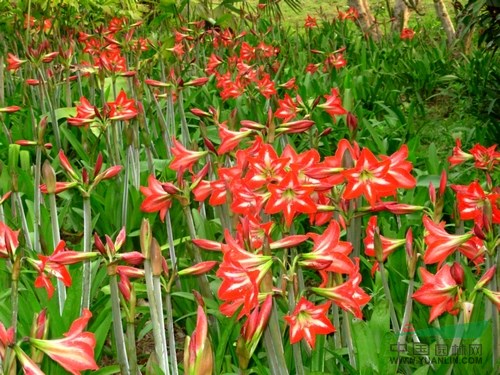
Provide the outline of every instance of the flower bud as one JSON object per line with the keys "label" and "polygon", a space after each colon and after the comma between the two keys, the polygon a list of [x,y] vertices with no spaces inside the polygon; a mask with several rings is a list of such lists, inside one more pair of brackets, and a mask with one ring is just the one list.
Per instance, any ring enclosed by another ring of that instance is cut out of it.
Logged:
{"label": "flower bud", "polygon": [[45,182],[46,188],[48,194],[55,194],[56,190],[56,179],[55,172],[50,163],[47,159],[43,164],[42,168],[42,172],[43,178]]}
{"label": "flower bud", "polygon": [[455,262],[454,262],[450,269],[450,273],[454,280],[456,281],[457,285],[462,286],[464,281],[464,271],[462,267],[459,263]]}

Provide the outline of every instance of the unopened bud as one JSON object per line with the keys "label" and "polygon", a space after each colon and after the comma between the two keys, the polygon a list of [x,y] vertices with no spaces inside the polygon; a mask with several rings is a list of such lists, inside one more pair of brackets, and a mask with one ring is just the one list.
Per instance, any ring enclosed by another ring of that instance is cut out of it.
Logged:
{"label": "unopened bud", "polygon": [[162,258],[161,249],[159,244],[157,240],[153,237],[151,241],[150,254],[150,259],[152,270],[153,277],[154,276],[160,276],[162,273],[163,268],[162,267]]}
{"label": "unopened bud", "polygon": [[50,163],[47,159],[43,164],[42,169],[42,174],[46,187],[48,195],[49,194],[55,194],[56,190],[56,179],[55,172]]}
{"label": "unopened bud", "polygon": [[148,219],[143,219],[141,224],[140,231],[140,245],[143,256],[144,255],[145,259],[150,259],[150,250],[152,238],[151,227]]}
{"label": "unopened bud", "polygon": [[464,281],[464,271],[462,267],[459,263],[455,262],[454,262],[450,269],[451,276],[452,276],[455,281],[458,285],[462,286]]}

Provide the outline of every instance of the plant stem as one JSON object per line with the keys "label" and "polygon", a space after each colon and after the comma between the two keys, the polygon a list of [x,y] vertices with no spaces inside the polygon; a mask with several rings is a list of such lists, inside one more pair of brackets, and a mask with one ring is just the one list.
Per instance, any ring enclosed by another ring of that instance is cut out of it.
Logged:
{"label": "plant stem", "polygon": [[167,331],[169,351],[168,351],[170,358],[170,362],[172,373],[172,375],[178,375],[178,369],[176,353],[176,341],[174,329],[173,318],[173,313],[171,297],[169,289],[167,291],[165,298],[165,306],[167,325]]}
{"label": "plant stem", "polygon": [[19,210],[18,215],[19,213],[23,233],[25,240],[26,247],[31,249],[33,248],[29,234],[29,230],[24,209],[19,192],[15,191],[12,193],[14,200],[15,204],[18,210]]}
{"label": "plant stem", "polygon": [[[304,368],[301,350],[300,343],[299,343],[292,345],[292,347],[295,365],[295,374],[300,375],[305,375]],[[295,294],[293,288],[293,284],[289,282],[288,285],[288,293],[289,311],[295,311]]]}
{"label": "plant stem", "polygon": [[355,368],[356,368],[356,360],[354,351],[354,347],[351,332],[351,326],[349,314],[344,310],[342,311],[343,321],[343,331],[345,339],[345,342],[347,345],[349,356],[349,361],[351,365]]}
{"label": "plant stem", "polygon": [[109,276],[110,288],[112,308],[113,322],[113,329],[117,353],[117,357],[118,363],[120,367],[120,371],[122,375],[131,375],[130,371],[123,329],[119,292],[116,273]]}
{"label": "plant stem", "polygon": [[400,329],[393,302],[387,278],[386,279],[385,268],[383,262],[379,262],[380,275],[381,275],[382,282],[387,301],[389,305],[389,311],[394,332],[400,332]]}
{"label": "plant stem", "polygon": [[[59,226],[57,209],[56,202],[56,198],[54,193],[48,194],[50,209],[53,240],[53,249],[59,244],[60,240]],[[57,282],[58,294],[60,315],[62,316],[64,309],[64,305],[66,298],[66,288],[62,281],[58,277]]]}
{"label": "plant stem", "polygon": [[[177,270],[177,260],[175,250],[174,240],[171,220],[170,211],[171,210],[167,210],[167,211],[165,219],[167,234],[167,238],[169,247],[169,254],[172,265],[172,269],[173,269],[175,273]],[[176,287],[181,288],[180,282],[179,278],[176,278]]]}
{"label": "plant stem", "polygon": [[167,362],[166,342],[163,341],[164,337],[164,324],[162,332],[162,326],[160,322],[159,309],[159,302],[156,300],[157,296],[154,283],[151,262],[150,258],[144,261],[145,278],[147,293],[149,302],[150,312],[156,355],[158,359],[160,369],[167,375],[169,375],[169,368]]}
{"label": "plant stem", "polygon": [[[196,239],[197,237],[196,231],[192,214],[190,206],[184,206],[183,208],[187,223],[189,232],[191,239]],[[211,292],[207,276],[204,274],[197,277],[200,282],[200,289],[203,297],[208,298],[213,298],[212,292]],[[195,263],[198,263],[202,262],[201,252],[197,246],[192,246]]]}
{"label": "plant stem", "polygon": [[273,308],[269,320],[268,325],[264,332],[264,344],[267,354],[271,375],[285,375],[289,374],[284,356],[284,352],[283,347],[276,307],[273,302]]}
{"label": "plant stem", "polygon": [[[83,252],[86,253],[91,252],[92,227],[91,216],[91,210],[90,197],[84,197],[83,200],[84,229],[83,238]],[[86,308],[88,309],[90,307],[91,277],[91,260],[86,260],[83,264],[82,291],[81,307],[81,311]]]}
{"label": "plant stem", "polygon": [[35,176],[34,189],[34,249],[37,253],[41,253],[40,235],[41,218],[41,194],[39,186],[40,186],[41,174],[41,150],[42,146],[37,145],[36,150],[35,170],[34,172]]}

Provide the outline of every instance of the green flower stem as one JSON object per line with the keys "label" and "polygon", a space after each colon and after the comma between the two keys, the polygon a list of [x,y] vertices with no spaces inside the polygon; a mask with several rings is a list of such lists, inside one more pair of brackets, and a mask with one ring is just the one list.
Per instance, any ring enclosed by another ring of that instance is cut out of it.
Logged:
{"label": "green flower stem", "polygon": [[[184,103],[183,95],[183,91],[182,89],[178,91],[178,99],[179,107],[178,105],[180,115],[181,123],[181,131],[183,143],[184,145],[188,145],[190,142],[190,136],[186,118],[183,105]],[[169,96],[169,101],[171,97],[172,96]]]}
{"label": "green flower stem", "polygon": [[[175,251],[174,238],[171,220],[170,211],[171,210],[167,210],[165,220],[167,233],[167,237],[169,249],[169,254],[172,266],[172,270],[173,269],[175,273],[177,270],[177,260]],[[176,285],[180,290],[181,286],[179,278],[175,278],[176,280]]]}
{"label": "green flower stem", "polygon": [[160,105],[156,97],[153,95],[152,97],[156,107],[157,111],[158,119],[162,133],[162,135],[165,146],[167,153],[167,158],[171,158],[171,149],[172,145],[170,137],[170,133],[167,124],[166,120],[163,113]]}
{"label": "green flower stem", "polygon": [[35,168],[34,175],[35,173],[34,192],[34,249],[37,253],[41,253],[40,235],[41,217],[41,194],[39,186],[40,186],[41,174],[41,154],[42,146],[38,145],[36,148],[35,164]]}
{"label": "green flower stem", "polygon": [[354,347],[352,338],[351,329],[351,320],[349,314],[344,310],[342,311],[343,323],[343,330],[344,340],[347,345],[349,357],[349,362],[355,369],[356,367],[356,360],[354,351]]}
{"label": "green flower stem", "polygon": [[[84,229],[83,238],[83,252],[86,253],[91,252],[92,248],[92,229],[91,208],[90,197],[84,197],[83,200]],[[83,264],[82,291],[81,307],[81,311],[86,308],[88,309],[90,307],[91,277],[91,260],[86,260]]]}
{"label": "green flower stem", "polygon": [[22,229],[25,240],[26,247],[32,249],[32,244],[31,239],[29,235],[29,228],[27,222],[25,213],[21,198],[19,192],[15,191],[12,194],[15,204],[15,205],[18,210],[18,214],[20,218],[21,224]]}
{"label": "green flower stem", "polygon": [[[279,324],[278,315],[276,305],[273,300],[273,304],[271,314],[269,318],[268,324],[264,332],[264,345],[269,364],[271,375],[286,375],[289,373],[284,355],[283,340]],[[261,288],[263,292],[272,292],[273,286],[272,273],[270,269],[262,279]],[[265,255],[271,255],[271,251],[267,240],[264,240],[263,253]]]}
{"label": "green flower stem", "polygon": [[170,363],[172,371],[172,375],[178,375],[178,367],[176,353],[176,341],[174,329],[173,310],[170,292],[168,289],[165,298],[165,306],[167,326],[167,331],[169,351],[168,351],[170,359]]}
{"label": "green flower stem", "polygon": [[113,329],[114,335],[117,354],[117,358],[120,369],[121,375],[131,375],[128,359],[123,330],[120,301],[119,292],[116,273],[109,276],[111,299],[112,306],[113,324]]}
{"label": "green flower stem", "polygon": [[399,332],[398,343],[398,347],[403,344],[406,340],[406,336],[405,336],[403,331],[407,329],[408,325],[410,324],[412,312],[413,303],[413,299],[412,297],[414,289],[414,280],[412,277],[409,282],[406,300],[402,323]]}
{"label": "green flower stem", "polygon": [[277,311],[274,302],[273,307],[269,321],[264,333],[264,344],[269,364],[271,375],[285,375],[289,374],[284,355],[283,344],[283,340],[281,336]]}
{"label": "green flower stem", "polygon": [[167,375],[169,375],[168,357],[167,349],[167,345],[164,339],[164,325],[161,324],[162,316],[159,315],[159,307],[161,304],[161,300],[157,301],[158,296],[155,287],[154,277],[153,275],[151,261],[149,258],[144,261],[145,278],[147,293],[149,302],[150,312],[156,355],[158,359],[160,369]]}
{"label": "green flower stem", "polygon": [[[486,270],[496,263],[496,273],[490,282],[488,288],[494,291],[498,291],[498,286],[500,274],[500,257],[497,250],[496,258],[495,262],[495,256],[487,255],[486,260]],[[485,313],[485,320],[492,320],[492,333],[499,332],[500,328],[499,315],[498,309],[491,301],[487,300],[486,302],[487,306]],[[500,339],[498,334],[492,334],[493,345],[493,349],[492,356],[493,364],[495,365],[500,357]]]}
{"label": "green flower stem", "polygon": [[[54,193],[50,193],[48,196],[50,208],[51,223],[53,239],[53,245],[54,249],[59,244],[60,240],[59,226],[58,215],[57,211],[56,198]],[[57,279],[58,298],[59,304],[59,311],[62,317],[64,309],[64,305],[66,298],[66,287],[60,279]]]}
{"label": "green flower stem", "polygon": [[127,347],[127,351],[130,367],[130,371],[132,375],[138,374],[137,357],[136,347],[135,322],[135,318],[136,296],[135,291],[132,285],[129,304],[129,308],[127,314],[127,326],[126,331]]}
{"label": "green flower stem", "polygon": [[[191,236],[191,239],[196,239],[197,237],[196,231],[192,214],[190,206],[184,206],[183,209],[186,219],[190,236]],[[213,298],[212,292],[211,292],[207,276],[204,274],[197,277],[200,282],[200,288],[202,296],[206,298]],[[195,263],[199,263],[203,261],[201,255],[199,248],[196,246],[192,247]]]}
{"label": "green flower stem", "polygon": [[381,278],[386,298],[389,305],[389,311],[394,332],[400,332],[400,328],[397,316],[395,310],[391,295],[389,286],[385,271],[385,267],[383,263],[384,262],[379,262],[379,266]]}
{"label": "green flower stem", "polygon": [[41,92],[46,95],[41,95],[41,100],[45,96],[48,107],[55,139],[57,148],[61,149],[62,145],[61,144],[61,140],[58,123],[53,104],[52,105],[51,97],[46,86],[45,82],[45,78],[42,70],[40,68],[38,69],[40,82]]}

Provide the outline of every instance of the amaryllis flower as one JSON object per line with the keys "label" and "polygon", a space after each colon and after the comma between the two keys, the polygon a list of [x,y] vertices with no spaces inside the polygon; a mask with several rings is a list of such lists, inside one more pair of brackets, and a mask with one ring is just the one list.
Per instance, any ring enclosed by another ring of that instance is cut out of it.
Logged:
{"label": "amaryllis flower", "polygon": [[42,351],[66,370],[73,375],[80,375],[81,371],[92,370],[96,370],[99,368],[94,359],[94,351],[96,342],[94,333],[83,331],[92,315],[88,309],[84,309],[81,317],[75,320],[72,324],[69,331],[64,334],[65,338],[52,340],[46,340],[31,338],[29,340],[32,346]]}
{"label": "amaryllis flower", "polygon": [[[500,197],[500,193],[485,193],[478,181],[474,181],[468,185],[451,185],[451,187],[456,193],[459,213],[462,220],[472,220],[481,228],[483,228],[485,219],[490,220],[494,223],[500,223],[500,207],[497,202]],[[491,218],[485,218],[485,207],[489,204],[491,207]]]}
{"label": "amaryllis flower", "polygon": [[365,305],[370,301],[371,297],[367,294],[364,291],[359,285],[363,279],[359,271],[359,258],[355,258],[356,263],[355,265],[355,269],[349,276],[348,280],[339,285],[327,288],[323,287],[315,288],[310,289],[315,293],[331,300],[341,308],[351,313],[355,316],[360,319],[363,317],[361,309]]}
{"label": "amaryllis flower", "polygon": [[459,311],[457,304],[460,292],[460,289],[451,273],[451,268],[447,263],[434,275],[421,266],[420,270],[420,274],[424,283],[422,287],[413,294],[413,298],[420,303],[431,307],[429,323],[447,311],[455,316]]}
{"label": "amaryllis flower", "polygon": [[278,108],[275,113],[274,116],[282,119],[285,123],[290,121],[296,117],[297,113],[302,110],[296,104],[302,102],[302,100],[298,94],[295,102],[286,92],[283,99],[278,100]]}
{"label": "amaryllis flower", "polygon": [[315,203],[311,197],[315,187],[301,183],[295,173],[289,172],[277,185],[269,184],[268,187],[270,194],[264,210],[268,214],[273,214],[282,212],[284,216],[286,226],[290,227],[294,218],[297,213],[305,213],[309,214],[314,213],[318,210]]}
{"label": "amaryllis flower", "polygon": [[219,126],[219,136],[222,142],[217,151],[217,155],[222,155],[231,151],[235,149],[243,139],[247,138],[251,133],[252,135],[252,130],[242,128],[238,131],[234,131],[227,129],[227,126],[222,122]]}
{"label": "amaryllis flower", "polygon": [[424,240],[427,247],[423,258],[425,264],[441,263],[445,261],[447,257],[473,239],[474,235],[471,233],[467,233],[459,235],[455,235],[449,234],[444,228],[446,223],[442,222],[440,224],[434,223],[429,217],[425,216],[423,218],[423,223],[426,230]]}
{"label": "amaryllis flower", "polygon": [[495,150],[497,146],[496,144],[487,148],[487,147],[483,146],[479,144],[475,144],[473,148],[469,150],[473,156],[475,161],[474,165],[476,168],[491,171],[496,165],[500,163],[500,152],[496,151]]}
{"label": "amaryllis flower", "polygon": [[7,70],[11,71],[15,71],[21,67],[27,60],[23,60],[21,59],[17,56],[11,53],[8,53],[7,56]]}
{"label": "amaryllis flower", "polygon": [[[377,257],[377,252],[375,240],[375,232],[378,228],[377,223],[377,216],[372,216],[369,220],[366,230],[366,236],[364,240],[365,250],[366,255],[373,257]],[[401,247],[406,244],[406,239],[391,239],[378,234],[379,241],[380,241],[382,261],[385,262],[388,256],[394,252],[397,249]],[[372,269],[372,274],[376,269],[378,265],[377,261]]]}
{"label": "amaryllis flower", "polygon": [[340,227],[337,221],[332,220],[329,225],[322,234],[307,233],[313,239],[314,245],[311,252],[302,254],[300,265],[317,270],[322,270],[328,272],[335,272],[345,274],[350,274],[355,270],[355,266],[349,256],[352,251],[352,244],[344,241],[340,241]]}
{"label": "amaryllis flower", "polygon": [[267,325],[272,309],[272,295],[268,295],[260,307],[258,305],[248,317],[242,327],[240,337],[237,342],[236,350],[241,368],[246,368],[250,359],[252,356],[256,348]]}
{"label": "amaryllis flower", "polygon": [[14,231],[8,226],[4,223],[0,221],[0,258],[4,258],[13,259],[19,244],[18,236],[20,231]]}
{"label": "amaryllis flower", "polygon": [[196,327],[191,336],[187,336],[186,338],[184,354],[184,371],[186,375],[211,374],[213,370],[213,354],[209,338],[208,337],[208,321],[203,309],[199,304],[197,312],[197,320]]}
{"label": "amaryllis flower", "polygon": [[146,196],[140,207],[143,212],[155,212],[159,211],[160,215],[160,220],[164,221],[166,214],[172,203],[172,199],[175,194],[179,192],[179,189],[174,185],[170,183],[163,183],[156,179],[154,175],[150,175],[148,178],[148,186],[140,186],[140,192]]}
{"label": "amaryllis flower", "polygon": [[449,162],[452,167],[474,158],[474,156],[470,154],[463,151],[462,149],[461,140],[457,137],[455,146],[453,149],[452,155],[448,159]]}
{"label": "amaryllis flower", "polygon": [[290,325],[290,343],[293,344],[298,342],[304,338],[311,348],[314,349],[316,337],[317,334],[322,334],[326,335],[335,331],[335,328],[327,316],[327,312],[331,304],[331,301],[321,305],[315,305],[302,296],[292,314],[284,317],[285,321]]}
{"label": "amaryllis flower", "polygon": [[356,198],[362,195],[367,199],[371,206],[374,206],[379,198],[393,194],[397,188],[397,183],[392,176],[388,175],[390,164],[390,160],[380,161],[376,158],[370,150],[364,148],[361,152],[360,156],[356,163],[355,167],[347,170],[342,173],[348,182],[343,195],[344,199],[351,199]]}
{"label": "amaryllis flower", "polygon": [[343,115],[347,114],[347,110],[342,106],[342,101],[339,95],[338,88],[332,88],[330,95],[325,95],[326,101],[325,103],[318,105],[319,108],[323,108],[335,121],[336,116]]}
{"label": "amaryllis flower", "polygon": [[304,27],[307,28],[314,28],[318,26],[316,18],[313,17],[308,14],[306,17]]}
{"label": "amaryllis flower", "polygon": [[414,38],[415,34],[414,30],[407,28],[403,28],[403,29],[400,34],[400,38],[403,40],[410,40]]}
{"label": "amaryllis flower", "polygon": [[270,97],[274,95],[277,93],[274,82],[270,79],[270,75],[269,74],[265,74],[263,78],[258,81],[257,82],[257,86],[259,90],[260,93],[267,99],[272,98]]}
{"label": "amaryllis flower", "polygon": [[109,114],[110,120],[129,120],[137,116],[138,110],[134,100],[132,99],[128,99],[125,91],[121,90],[114,102],[108,102],[107,104],[109,108]]}
{"label": "amaryllis flower", "polygon": [[169,167],[173,170],[177,171],[178,176],[182,176],[187,169],[192,170],[193,165],[197,162],[204,156],[209,153],[206,151],[191,151],[186,148],[178,141],[174,137],[173,142],[173,147],[170,149],[173,155],[173,159]]}

